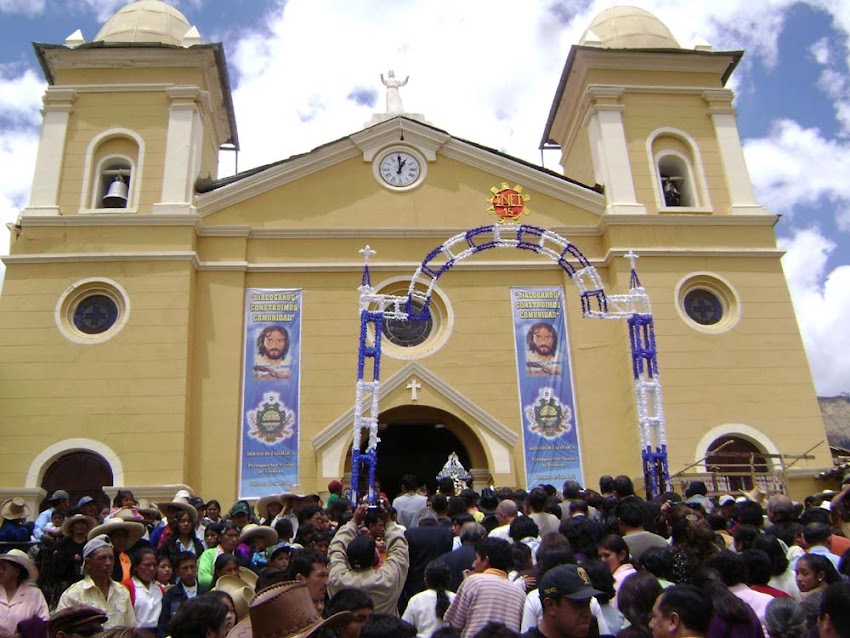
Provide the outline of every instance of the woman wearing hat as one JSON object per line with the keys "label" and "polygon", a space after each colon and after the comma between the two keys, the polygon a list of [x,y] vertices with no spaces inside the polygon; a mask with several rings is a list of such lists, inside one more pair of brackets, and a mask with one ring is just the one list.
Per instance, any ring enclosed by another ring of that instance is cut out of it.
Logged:
{"label": "woman wearing hat", "polygon": [[279,516],[283,510],[284,505],[279,495],[268,495],[260,498],[256,504],[256,510],[260,518],[260,523],[268,526],[273,527]]}
{"label": "woman wearing hat", "polygon": [[6,634],[11,635],[18,633],[17,629],[18,623],[35,618],[39,618],[45,621],[49,620],[48,608],[43,594],[38,588],[30,584],[35,582],[38,577],[38,571],[34,564],[25,553],[17,549],[12,549],[7,553],[0,556],[0,635]]}
{"label": "woman wearing hat", "polygon": [[252,567],[258,570],[266,566],[265,550],[269,547],[275,544],[278,540],[278,533],[272,528],[264,525],[248,524],[242,529],[239,540],[239,545],[236,552],[242,559],[250,563]]}
{"label": "woman wearing hat", "polygon": [[30,533],[29,529],[26,525],[26,520],[30,514],[29,509],[23,498],[18,497],[4,501],[0,506],[0,516],[3,520],[0,530],[0,541],[10,543],[27,543],[30,539]]}
{"label": "woman wearing hat", "polygon": [[131,575],[131,567],[130,550],[141,538],[144,533],[145,529],[141,523],[130,520],[125,520],[119,516],[129,510],[118,510],[119,517],[110,518],[90,531],[88,535],[89,540],[101,535],[108,535],[114,549],[115,560],[112,575],[112,579],[119,582],[129,579]]}
{"label": "woman wearing hat", "polygon": [[196,509],[188,504],[188,510],[169,510],[168,516],[170,533],[167,538],[160,544],[160,549],[168,555],[173,562],[177,554],[184,552],[192,553],[199,558],[205,549],[194,533],[197,514]]}
{"label": "woman wearing hat", "polygon": [[88,533],[96,526],[96,521],[91,517],[81,514],[77,514],[66,519],[61,528],[63,537],[58,543],[52,561],[53,573],[55,580],[55,586],[52,600],[56,600],[72,584],[83,579],[83,550],[88,537]]}

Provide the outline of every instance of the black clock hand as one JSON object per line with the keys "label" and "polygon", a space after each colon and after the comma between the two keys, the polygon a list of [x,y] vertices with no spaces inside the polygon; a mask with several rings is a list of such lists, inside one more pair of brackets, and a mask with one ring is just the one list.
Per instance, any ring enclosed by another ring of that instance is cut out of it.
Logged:
{"label": "black clock hand", "polygon": [[402,170],[404,165],[406,164],[406,160],[403,160],[399,154],[397,157],[398,165],[397,175],[398,174],[400,174]]}

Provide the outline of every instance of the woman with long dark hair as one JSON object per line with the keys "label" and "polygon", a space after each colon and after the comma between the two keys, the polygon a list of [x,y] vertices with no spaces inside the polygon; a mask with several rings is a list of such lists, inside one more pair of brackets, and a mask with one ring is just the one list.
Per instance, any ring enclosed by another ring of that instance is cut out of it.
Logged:
{"label": "woman with long dark hair", "polygon": [[206,503],[205,513],[206,515],[203,520],[204,525],[208,525],[212,523],[218,523],[222,522],[221,514],[222,508],[220,502],[215,499],[212,499]]}
{"label": "woman with long dark hair", "polygon": [[448,626],[442,618],[456,595],[448,589],[450,578],[450,571],[448,565],[442,560],[438,558],[429,562],[425,569],[424,576],[426,590],[415,595],[410,599],[402,619],[416,626],[418,638],[429,638],[435,630]]}
{"label": "woman with long dark hair", "polygon": [[663,590],[659,581],[653,574],[646,571],[640,571],[625,580],[617,595],[617,602],[619,610],[628,621],[630,625],[619,632],[616,638],[649,638],[653,635],[649,627],[653,607],[656,600]]}
{"label": "woman with long dark hair", "polygon": [[234,554],[239,541],[240,533],[239,529],[232,521],[225,521],[221,526],[221,531],[219,543],[216,547],[205,550],[198,561],[198,580],[203,587],[211,587],[214,583],[214,566],[219,555],[224,554]]}
{"label": "woman with long dark hair", "polygon": [[169,525],[171,532],[167,539],[161,546],[161,550],[169,556],[172,562],[179,553],[187,552],[193,554],[199,558],[205,551],[202,544],[195,535],[195,519],[186,511],[173,512],[169,519]]}
{"label": "woman with long dark hair", "polygon": [[791,569],[787,555],[778,538],[772,534],[764,533],[754,540],[752,548],[764,551],[768,556],[771,562],[771,576],[768,585],[784,592],[798,601],[802,598],[797,584],[795,571]]}
{"label": "woman with long dark hair", "polygon": [[[603,593],[594,596],[600,605],[601,614],[604,619],[610,634],[616,634],[625,626],[625,619],[623,615],[615,605],[618,595],[615,591],[615,585],[614,576],[606,563],[600,560],[586,560],[580,564],[585,570],[591,582],[592,587]],[[628,581],[636,573],[632,573],[624,582]]]}
{"label": "woman with long dark hair", "polygon": [[799,558],[796,565],[797,585],[803,597],[801,605],[808,629],[812,631],[816,631],[817,624],[823,592],[829,584],[842,581],[841,577],[830,560],[821,555],[808,553]]}
{"label": "woman with long dark hair", "polygon": [[149,547],[141,547],[133,553],[131,565],[131,578],[122,582],[129,592],[136,618],[136,628],[143,630],[151,636],[155,636],[162,607],[162,600],[166,589],[156,581],[156,574],[158,561],[155,550]]}
{"label": "woman with long dark hair", "polygon": [[608,566],[614,580],[614,588],[615,594],[613,604],[616,609],[616,593],[622,585],[623,581],[628,577],[634,574],[636,571],[631,561],[628,546],[625,542],[622,536],[611,534],[603,538],[598,545],[597,552],[601,561]]}
{"label": "woman with long dark hair", "polygon": [[671,572],[671,581],[677,584],[686,584],[691,582],[692,574],[708,557],[720,551],[720,547],[714,542],[715,535],[702,514],[686,505],[673,505],[667,513],[666,518],[670,530],[672,542],[671,547],[673,555],[673,562]]}
{"label": "woman with long dark hair", "polygon": [[769,638],[805,638],[807,632],[805,620],[801,607],[794,599],[790,598],[776,598],[768,604],[765,621],[768,632]]}
{"label": "woman with long dark hair", "polygon": [[752,608],[730,591],[716,570],[704,567],[700,567],[694,571],[692,579],[693,584],[700,588],[706,595],[707,602],[713,609],[712,619],[704,638],[763,638],[764,634],[758,617]]}

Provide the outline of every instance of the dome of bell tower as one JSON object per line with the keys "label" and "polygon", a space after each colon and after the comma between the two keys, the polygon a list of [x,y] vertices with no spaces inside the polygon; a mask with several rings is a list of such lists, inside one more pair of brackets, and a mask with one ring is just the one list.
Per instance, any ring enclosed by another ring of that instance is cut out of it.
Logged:
{"label": "dome of bell tower", "polygon": [[595,17],[579,41],[579,45],[595,45],[613,49],[644,48],[681,48],[668,27],[651,12],[632,6],[616,6],[603,11]]}
{"label": "dome of bell tower", "polygon": [[179,10],[160,0],[141,0],[125,6],[109,18],[94,38],[94,42],[121,43],[158,43],[179,46],[183,45],[183,38],[191,27],[189,21]]}

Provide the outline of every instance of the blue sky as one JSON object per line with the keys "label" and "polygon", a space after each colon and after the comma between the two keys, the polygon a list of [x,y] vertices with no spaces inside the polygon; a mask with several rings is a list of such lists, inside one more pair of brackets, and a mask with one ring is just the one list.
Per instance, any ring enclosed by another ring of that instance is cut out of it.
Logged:
{"label": "blue sky", "polygon": [[[457,135],[539,164],[538,145],[554,91],[570,45],[577,41],[596,13],[618,3],[612,0],[467,0],[406,0],[394,3],[361,0],[173,0],[206,41],[223,41],[229,63],[242,150],[239,161],[240,170],[300,153],[360,129],[374,111],[384,110],[379,74],[391,68],[411,79],[401,92],[406,110],[423,114],[430,122]],[[743,49],[747,53],[729,85],[736,91],[740,130],[758,201],[783,217],[777,227],[780,245],[788,251],[783,261],[819,395],[850,392],[850,298],[850,50],[850,2],[769,0],[632,0],[663,20],[683,47],[690,48],[699,36],[719,50]],[[117,0],[0,0],[0,199],[0,221],[12,222],[27,202],[38,135],[40,99],[45,86],[30,44],[34,41],[60,43],[78,27],[89,42],[109,15],[125,3]],[[0,226],[0,255],[7,252],[8,232]],[[232,155],[222,158],[223,175],[233,170]],[[546,154],[546,167],[557,168],[557,156]]]}

